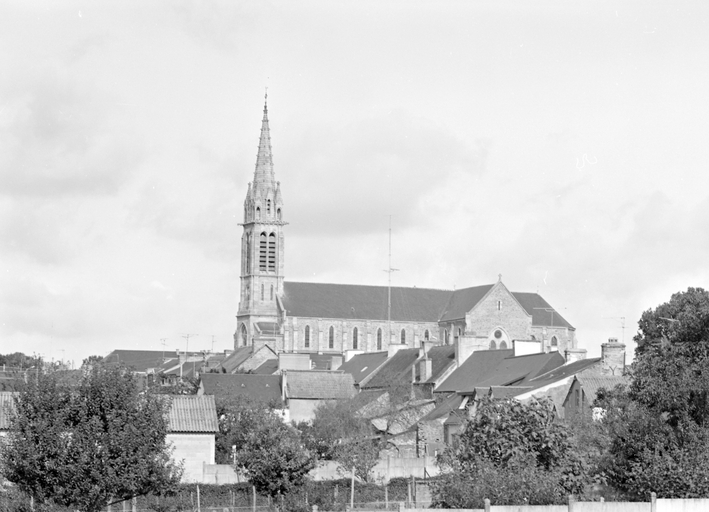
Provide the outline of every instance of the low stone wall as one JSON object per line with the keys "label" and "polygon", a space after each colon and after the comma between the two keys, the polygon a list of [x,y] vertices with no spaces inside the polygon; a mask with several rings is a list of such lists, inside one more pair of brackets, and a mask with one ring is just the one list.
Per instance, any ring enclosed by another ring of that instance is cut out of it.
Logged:
{"label": "low stone wall", "polygon": [[[407,478],[412,476],[418,479],[428,478],[439,474],[439,469],[435,462],[435,457],[430,457],[396,458],[390,457],[379,461],[374,467],[372,471],[374,481],[384,483],[393,478],[405,477]],[[310,473],[313,480],[329,480],[349,477],[350,473],[349,470],[342,470],[337,462],[331,461],[323,461]]]}

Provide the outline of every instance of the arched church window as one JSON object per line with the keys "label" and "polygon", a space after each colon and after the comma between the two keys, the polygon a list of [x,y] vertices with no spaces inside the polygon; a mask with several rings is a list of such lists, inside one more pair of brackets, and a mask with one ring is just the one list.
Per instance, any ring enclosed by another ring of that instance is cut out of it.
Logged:
{"label": "arched church window", "polygon": [[310,346],[310,326],[306,324],[304,332],[304,348],[309,348]]}
{"label": "arched church window", "polygon": [[402,328],[400,337],[401,341],[401,344],[405,344],[406,342],[406,332],[404,328],[403,330]]}
{"label": "arched church window", "polygon": [[276,237],[275,233],[271,233],[268,237],[268,272],[275,272],[275,268],[276,264],[275,262],[276,258]]}
{"label": "arched church window", "polygon": [[558,340],[556,336],[553,336],[551,339],[551,346],[553,347],[557,347],[558,345]]}
{"label": "arched church window", "polygon": [[428,329],[426,329],[424,333],[424,340],[427,341],[430,339],[430,334]]}
{"label": "arched church window", "polygon": [[262,232],[259,237],[259,270],[263,272],[267,271],[267,252],[268,238],[266,233]]}
{"label": "arched church window", "polygon": [[271,211],[271,199],[268,199],[267,202],[267,214],[270,215]]}
{"label": "arched church window", "polygon": [[260,207],[257,207],[256,210],[256,220],[260,220],[261,216],[261,214]]}
{"label": "arched church window", "polygon": [[380,327],[377,331],[377,350],[382,350],[382,331]]}
{"label": "arched church window", "polygon": [[507,344],[505,340],[502,340],[499,345],[501,350],[506,349],[507,349]]}
{"label": "arched church window", "polygon": [[272,284],[270,287],[270,300],[273,300],[274,298],[274,287]]}
{"label": "arched church window", "polygon": [[489,346],[490,350],[496,350],[496,343],[494,339],[492,340],[490,340],[490,344]]}
{"label": "arched church window", "polygon": [[278,208],[277,211],[277,219],[280,221],[282,219],[281,212],[281,208]]}
{"label": "arched church window", "polygon": [[333,349],[334,347],[334,327],[330,325],[329,329],[328,340],[328,348]]}
{"label": "arched church window", "polygon": [[248,342],[248,334],[246,326],[242,323],[240,329],[240,345],[242,346],[246,346]]}
{"label": "arched church window", "polygon": [[265,298],[265,289],[264,284],[261,284],[261,300],[263,301]]}
{"label": "arched church window", "polygon": [[352,347],[354,350],[358,349],[358,328],[354,326],[353,330],[352,339]]}

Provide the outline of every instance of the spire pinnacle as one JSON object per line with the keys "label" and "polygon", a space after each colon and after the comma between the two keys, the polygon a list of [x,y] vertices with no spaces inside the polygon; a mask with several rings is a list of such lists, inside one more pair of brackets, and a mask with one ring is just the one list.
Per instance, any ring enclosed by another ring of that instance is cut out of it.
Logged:
{"label": "spire pinnacle", "polygon": [[270,131],[268,118],[267,101],[268,94],[266,87],[262,124],[256,165],[254,179],[254,189],[260,188],[264,186],[269,188],[274,186],[274,176],[270,135]]}

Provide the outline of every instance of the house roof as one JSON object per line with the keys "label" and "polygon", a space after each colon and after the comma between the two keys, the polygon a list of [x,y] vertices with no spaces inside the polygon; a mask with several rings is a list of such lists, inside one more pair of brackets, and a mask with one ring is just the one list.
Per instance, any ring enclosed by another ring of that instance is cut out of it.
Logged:
{"label": "house roof", "polygon": [[246,395],[250,397],[261,401],[267,403],[274,401],[280,404],[281,400],[281,375],[233,374],[206,373],[201,376],[201,382],[200,386],[205,395],[229,396],[240,395]]}
{"label": "house roof", "polygon": [[356,385],[359,385],[361,381],[370,375],[387,360],[387,352],[371,352],[369,353],[357,354],[348,361],[342,364],[342,366],[338,370],[351,374]]}
{"label": "house roof", "polygon": [[526,385],[531,386],[534,390],[575,375],[594,366],[600,362],[601,358],[592,358],[590,359],[583,359],[567,364],[562,365],[547,372],[539,375],[527,381]]}
{"label": "house roof", "polygon": [[253,347],[249,345],[237,348],[222,361],[222,367],[229,373],[230,373],[236,370],[252,355],[253,351]]}
{"label": "house roof", "polygon": [[8,430],[10,426],[10,412],[14,406],[14,402],[13,397],[18,393],[16,392],[4,391],[6,392],[0,392],[0,430]]}
{"label": "house roof", "polygon": [[284,373],[286,381],[286,396],[290,399],[343,399],[350,398],[355,395],[354,380],[351,374],[335,371],[301,371],[291,370]]}
{"label": "house roof", "polygon": [[119,363],[133,369],[138,372],[144,372],[151,368],[157,368],[163,363],[165,359],[173,356],[175,352],[171,351],[167,352],[163,351],[141,350],[123,350],[119,349],[113,351],[104,358],[104,363]]}
{"label": "house roof", "polygon": [[411,382],[412,378],[411,370],[419,356],[419,349],[401,349],[386,361],[372,377],[372,378],[360,387],[364,389],[371,388],[386,388],[394,384],[399,384],[403,382]]}
{"label": "house roof", "polygon": [[[336,370],[340,368],[333,368],[333,354],[327,354],[309,353],[309,357],[311,362],[311,369],[324,370]],[[339,357],[339,361],[342,361],[342,356],[339,354],[336,355]]]}
{"label": "house roof", "polygon": [[265,361],[259,366],[251,371],[252,373],[262,375],[273,375],[278,371],[279,363],[278,359],[273,358]]}
{"label": "house roof", "polygon": [[473,391],[478,382],[484,381],[488,376],[502,360],[513,355],[513,349],[506,349],[504,350],[483,350],[473,352],[460,367],[453,371],[449,377],[436,388],[435,392]]}
{"label": "house roof", "polygon": [[168,415],[169,421],[168,432],[194,433],[216,433],[218,430],[218,424],[214,396],[208,395],[197,396],[193,395],[173,395],[171,398],[171,404]]}
{"label": "house roof", "polygon": [[[455,347],[451,345],[432,346],[427,353],[427,358],[432,361],[431,370],[431,376],[423,382],[435,383],[441,376],[455,361]],[[418,382],[420,379],[420,368],[417,364],[416,373],[416,378]]]}
{"label": "house roof", "polygon": [[[387,320],[388,288],[384,286],[355,285],[323,283],[284,282],[283,304],[288,315],[300,317],[351,319]],[[450,297],[451,291],[422,288],[391,287],[391,321],[418,321],[437,322]]]}
{"label": "house roof", "polygon": [[629,380],[626,376],[606,375],[582,375],[576,377],[582,387],[587,399],[589,405],[592,405],[596,398],[599,389],[603,388],[610,390],[619,385],[629,385]]}
{"label": "house roof", "polygon": [[420,422],[432,421],[448,417],[449,414],[454,410],[458,410],[465,398],[463,395],[455,393],[447,397],[442,401],[430,412],[420,419]]}
{"label": "house roof", "polygon": [[564,364],[566,360],[557,352],[551,352],[549,353],[539,353],[513,357],[509,357],[500,361],[496,367],[491,371],[486,379],[477,383],[477,386],[483,387],[496,386],[514,386],[527,385],[528,382],[536,377]]}
{"label": "house roof", "polygon": [[[289,282],[285,281],[282,303],[288,315],[298,317],[363,320],[362,319],[387,321],[388,297],[388,288],[384,286],[352,285],[344,284]],[[445,290],[421,288],[391,287],[391,320],[398,321],[435,322],[461,319],[479,303],[494,285],[483,285],[457,290]],[[532,325],[574,328],[537,293],[519,292],[510,292],[532,318]]]}

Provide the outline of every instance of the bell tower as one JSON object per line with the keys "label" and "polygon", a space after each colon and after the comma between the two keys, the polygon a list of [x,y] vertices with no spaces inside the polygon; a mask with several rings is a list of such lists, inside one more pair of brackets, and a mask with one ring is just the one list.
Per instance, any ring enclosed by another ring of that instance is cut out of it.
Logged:
{"label": "bell tower", "polygon": [[270,135],[266,95],[256,164],[253,181],[249,183],[244,205],[243,232],[241,242],[240,296],[237,317],[237,329],[234,336],[235,348],[255,344],[260,339],[270,345],[275,350],[281,347],[277,340],[281,340],[277,298],[283,293],[284,248],[283,228],[286,224],[283,220],[283,203],[280,190],[280,183],[275,181]]}

